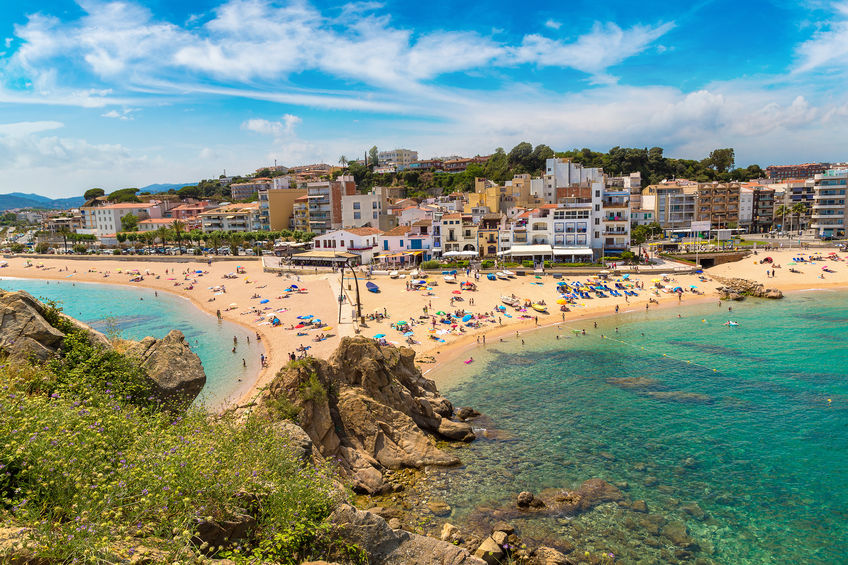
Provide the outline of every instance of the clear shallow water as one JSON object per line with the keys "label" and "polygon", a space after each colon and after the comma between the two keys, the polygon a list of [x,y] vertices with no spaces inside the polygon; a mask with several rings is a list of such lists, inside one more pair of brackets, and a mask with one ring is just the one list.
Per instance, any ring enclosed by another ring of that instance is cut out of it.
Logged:
{"label": "clear shallow water", "polygon": [[[252,381],[260,365],[259,355],[264,351],[246,329],[231,322],[221,321],[195,307],[186,299],[164,292],[156,296],[152,290],[114,285],[72,282],[1,278],[0,287],[6,290],[23,290],[40,299],[54,300],[60,303],[65,313],[90,325],[99,331],[108,332],[110,324],[115,326],[123,338],[138,339],[148,336],[161,338],[174,328],[184,333],[192,349],[200,358],[207,376],[207,383],[197,401],[214,408],[233,398],[239,388]],[[232,354],[233,336],[238,336],[237,354]],[[248,334],[252,343],[247,344]],[[245,368],[242,359],[248,364]]]}
{"label": "clear shallow water", "polygon": [[[583,481],[596,476],[612,482],[627,481],[629,498],[647,500],[650,512],[685,521],[693,537],[707,550],[697,553],[721,563],[848,563],[848,328],[848,293],[819,292],[796,294],[782,301],[734,303],[732,315],[715,304],[672,311],[624,315],[599,321],[599,328],[580,322],[590,335],[578,336],[568,330],[524,335],[526,347],[512,341],[490,345],[487,353],[474,352],[475,364],[442,368],[466,373],[441,391],[456,405],[471,405],[484,413],[505,439],[481,439],[459,453],[466,466],[439,474],[435,480],[454,509],[453,522],[481,520],[488,510],[510,506],[519,491],[577,487]],[[574,519],[532,519],[519,522],[520,534],[543,540],[568,539],[584,550],[613,552],[624,562],[673,562],[673,550],[643,544],[644,532],[632,523],[634,515],[604,507]],[[698,520],[683,508],[695,501],[706,514]],[[735,329],[720,325],[730,318],[741,323]],[[649,381],[615,381],[622,377],[643,377]]]}

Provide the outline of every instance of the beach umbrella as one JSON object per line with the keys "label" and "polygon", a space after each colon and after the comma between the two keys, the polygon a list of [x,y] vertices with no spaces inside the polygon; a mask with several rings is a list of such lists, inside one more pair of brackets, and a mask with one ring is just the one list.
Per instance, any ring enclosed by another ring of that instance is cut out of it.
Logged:
{"label": "beach umbrella", "polygon": [[295,326],[295,329],[303,328],[304,326],[304,324],[302,323],[300,323]]}
{"label": "beach umbrella", "polygon": [[262,299],[261,301],[260,299],[260,304],[264,304],[270,302],[270,300],[268,299]]}
{"label": "beach umbrella", "polygon": [[306,320],[310,319],[314,317],[313,315],[303,315],[301,316],[297,316],[297,319]]}
{"label": "beach umbrella", "polygon": [[200,270],[196,270],[195,273],[201,273],[204,271]]}
{"label": "beach umbrella", "polygon": [[400,322],[396,322],[396,326],[405,326],[409,324],[405,321],[398,321]]}
{"label": "beach umbrella", "polygon": [[438,311],[437,310],[436,315],[446,315],[446,312],[442,311]]}
{"label": "beach umbrella", "polygon": [[232,303],[228,306],[231,308],[236,308],[237,306],[237,304],[236,303]]}
{"label": "beach umbrella", "polygon": [[661,279],[652,279],[651,282],[658,283],[658,282],[662,282]]}
{"label": "beach umbrella", "polygon": [[463,322],[467,322],[471,320],[474,317],[470,314],[466,314],[462,319]]}
{"label": "beach umbrella", "polygon": [[386,334],[380,333],[374,336],[375,339],[378,339],[386,337]]}
{"label": "beach umbrella", "polygon": [[289,288],[296,289],[300,288],[296,285],[293,284],[289,286]]}
{"label": "beach umbrella", "polygon": [[457,290],[452,291],[453,294],[461,294],[461,291]]}
{"label": "beach umbrella", "polygon": [[631,274],[626,274],[622,276],[622,279],[629,279],[630,275]]}
{"label": "beach umbrella", "polygon": [[694,289],[699,288],[695,285],[690,285],[691,290],[692,289]]}
{"label": "beach umbrella", "polygon": [[565,299],[564,298],[557,300],[557,304],[559,304],[563,305],[568,303],[569,302]]}
{"label": "beach umbrella", "polygon": [[414,332],[410,331],[406,331],[408,332],[403,333],[403,336],[407,337],[415,335],[414,334]]}

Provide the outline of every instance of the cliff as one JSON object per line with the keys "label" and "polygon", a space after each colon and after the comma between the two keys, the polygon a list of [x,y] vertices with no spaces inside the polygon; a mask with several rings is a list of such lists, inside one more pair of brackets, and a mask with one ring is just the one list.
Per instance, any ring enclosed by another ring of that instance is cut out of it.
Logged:
{"label": "cliff", "polygon": [[433,381],[425,378],[414,364],[414,350],[381,345],[373,340],[362,337],[344,338],[329,360],[308,359],[291,363],[282,369],[258,401],[258,410],[274,418],[284,414],[280,406],[291,407],[287,415],[297,413],[296,420],[310,437],[321,456],[338,460],[345,475],[349,477],[354,491],[371,494],[384,492],[390,488],[383,478],[383,471],[405,468],[422,468],[428,465],[457,465],[459,461],[457,457],[438,448],[434,439],[468,442],[475,439],[471,426],[463,422],[453,420],[454,410],[450,402],[439,394]]}

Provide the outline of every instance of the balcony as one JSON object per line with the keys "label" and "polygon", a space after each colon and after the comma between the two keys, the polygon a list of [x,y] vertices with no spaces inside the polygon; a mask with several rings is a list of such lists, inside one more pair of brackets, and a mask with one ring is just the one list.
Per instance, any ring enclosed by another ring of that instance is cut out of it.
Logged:
{"label": "balcony", "polygon": [[828,214],[819,214],[814,211],[810,218],[817,218],[821,219],[832,218],[844,218],[844,212],[842,211],[837,212]]}
{"label": "balcony", "polygon": [[629,222],[629,217],[625,216],[605,216],[604,218],[603,216],[603,221],[608,222]]}
{"label": "balcony", "polygon": [[602,204],[603,208],[625,208],[629,207],[629,201],[618,202],[612,201],[604,201]]}

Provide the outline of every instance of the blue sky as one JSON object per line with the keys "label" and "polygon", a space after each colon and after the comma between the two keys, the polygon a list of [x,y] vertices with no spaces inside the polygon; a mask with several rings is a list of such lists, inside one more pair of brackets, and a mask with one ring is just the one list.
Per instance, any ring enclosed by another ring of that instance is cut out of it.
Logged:
{"label": "blue sky", "polygon": [[0,192],[23,190],[54,196],[76,195],[93,186],[114,188],[215,177],[223,172],[244,173],[274,161],[292,164],[357,157],[370,147],[419,149],[421,157],[484,154],[525,140],[563,150],[576,147],[662,146],[668,156],[701,158],[714,147],[735,147],[738,165],[848,159],[845,131],[848,121],[848,2],[712,1],[689,3],[613,1],[542,2],[519,5],[513,2],[363,2],[347,3],[259,0],[55,0],[28,2],[0,0]]}

